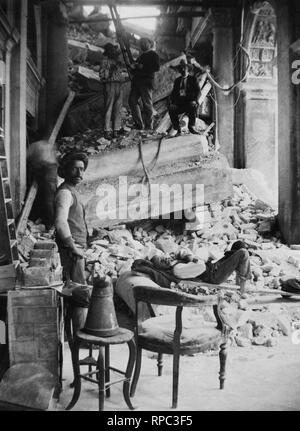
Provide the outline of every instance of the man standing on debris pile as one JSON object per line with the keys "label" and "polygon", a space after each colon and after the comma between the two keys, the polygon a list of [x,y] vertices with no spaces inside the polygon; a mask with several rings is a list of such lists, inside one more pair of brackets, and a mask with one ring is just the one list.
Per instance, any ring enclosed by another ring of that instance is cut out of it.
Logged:
{"label": "man standing on debris pile", "polygon": [[185,112],[188,116],[189,121],[188,128],[192,134],[199,134],[195,129],[198,105],[198,100],[200,96],[201,92],[197,78],[189,74],[189,65],[185,60],[181,60],[178,68],[180,72],[181,76],[175,79],[173,89],[170,98],[169,113],[173,128],[178,131],[176,136],[181,135],[181,129],[179,121],[179,116]]}
{"label": "man standing on debris pile", "polygon": [[[55,216],[56,240],[59,250],[61,261],[63,268],[63,278],[67,283],[71,281],[82,285],[86,285],[84,252],[87,247],[88,235],[88,231],[85,219],[85,212],[78,193],[75,187],[83,180],[83,174],[87,167],[88,163],[88,157],[83,153],[76,152],[67,154],[62,158],[58,171],[59,176],[65,179],[56,192],[55,205],[56,212]],[[89,302],[89,289],[78,287],[72,291],[73,305],[78,307],[76,315],[73,312],[73,330],[83,327]]]}
{"label": "man standing on debris pile", "polygon": [[[104,84],[105,110],[106,110],[105,114],[104,137],[107,139],[116,138],[122,134],[121,123],[121,111],[123,100],[123,84],[125,79],[128,75],[125,69],[125,65],[120,60],[120,53],[117,45],[107,43],[104,47],[104,54],[105,58],[102,62],[99,72],[100,79]],[[111,130],[111,122],[112,124],[112,130]]]}
{"label": "man standing on debris pile", "polygon": [[[150,131],[153,129],[153,104],[152,95],[154,87],[154,76],[160,67],[160,62],[158,54],[153,49],[153,42],[147,38],[140,38],[140,46],[142,53],[138,58],[136,62],[131,66],[133,75],[132,80],[131,91],[129,97],[129,104],[134,122],[135,123],[134,127],[140,130],[144,129]],[[143,105],[143,112],[144,122],[143,120],[139,104],[140,98]]]}

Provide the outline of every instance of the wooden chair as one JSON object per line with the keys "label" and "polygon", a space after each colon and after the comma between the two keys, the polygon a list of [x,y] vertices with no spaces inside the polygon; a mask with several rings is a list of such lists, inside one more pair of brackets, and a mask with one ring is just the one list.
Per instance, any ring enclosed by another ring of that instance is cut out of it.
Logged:
{"label": "wooden chair", "polygon": [[[192,328],[186,328],[182,318],[183,307],[193,307],[206,306],[215,307],[214,311],[218,311],[219,304],[217,296],[210,296],[204,297],[189,294],[169,289],[149,286],[135,286],[133,287],[136,304],[136,324],[135,333],[137,349],[137,356],[135,370],[130,393],[130,396],[134,396],[141,369],[142,349],[158,353],[158,375],[162,374],[162,358],[163,354],[169,354],[173,355],[173,375],[172,408],[177,408],[178,396],[179,367],[180,355],[188,355],[201,352],[220,345],[219,357],[220,361],[220,370],[219,375],[220,389],[224,389],[225,373],[225,369],[227,354],[227,342],[230,329],[222,320],[218,318],[218,326],[213,322],[207,322],[200,327]],[[174,323],[174,315],[156,316],[152,308],[152,304],[172,306],[176,308]],[[143,321],[140,318],[140,309],[143,302],[147,304],[152,317]],[[170,316],[172,320],[170,323]]]}

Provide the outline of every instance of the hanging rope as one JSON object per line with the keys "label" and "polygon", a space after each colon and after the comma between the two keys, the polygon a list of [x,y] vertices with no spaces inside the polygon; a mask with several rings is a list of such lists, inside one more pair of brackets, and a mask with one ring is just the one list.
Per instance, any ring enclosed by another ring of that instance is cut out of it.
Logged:
{"label": "hanging rope", "polygon": [[234,58],[234,62],[237,57],[238,53],[241,51],[245,54],[247,62],[246,70],[245,71],[242,78],[236,83],[227,88],[226,88],[222,86],[217,82],[209,71],[207,71],[207,76],[214,86],[224,92],[229,93],[237,87],[243,82],[244,82],[248,75],[251,65],[251,60],[250,56],[248,52],[244,47],[243,45],[244,33],[244,0],[243,1],[242,5],[241,18],[241,29],[240,40],[238,46],[238,50]]}
{"label": "hanging rope", "polygon": [[207,72],[208,77],[210,81],[211,81],[213,85],[222,91],[226,92],[230,92],[229,93],[241,83],[244,82],[247,77],[251,64],[251,60],[250,56],[248,52],[243,46],[239,44],[240,49],[244,52],[248,61],[246,68],[246,69],[243,76],[238,82],[227,88],[222,87],[214,78],[211,74],[210,72]]}

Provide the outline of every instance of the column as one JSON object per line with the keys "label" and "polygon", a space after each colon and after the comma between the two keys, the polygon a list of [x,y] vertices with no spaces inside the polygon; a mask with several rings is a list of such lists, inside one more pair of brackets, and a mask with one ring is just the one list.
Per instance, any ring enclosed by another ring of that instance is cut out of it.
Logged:
{"label": "column", "polygon": [[[216,9],[212,8],[213,30],[213,66],[212,73],[216,80],[222,87],[226,86],[228,87],[232,85],[234,81],[233,60],[234,49],[233,48],[233,22],[231,9],[227,8],[220,8]],[[217,137],[220,148],[220,152],[226,156],[231,168],[234,163],[234,93],[226,94],[219,89],[216,89],[216,98],[218,106],[216,107]]]}
{"label": "column", "polygon": [[293,74],[297,71],[293,67],[294,61],[300,58],[299,52],[294,52],[289,46],[300,37],[299,27],[297,35],[296,28],[297,24],[299,25],[299,18],[296,20],[298,3],[286,2],[282,2],[278,0],[276,9],[278,32],[278,117],[279,115],[278,128],[279,190],[279,220],[280,228],[284,238],[288,244],[300,244],[300,83],[293,79]]}
{"label": "column", "polygon": [[10,168],[11,188],[14,205],[15,215],[20,212],[26,191],[26,77],[27,41],[27,0],[21,1],[21,17],[20,40],[18,44],[13,47],[11,54],[10,99],[10,112],[11,116],[10,123]]}
{"label": "column", "polygon": [[46,112],[47,132],[50,134],[66,98],[68,93],[68,56],[67,33],[67,16],[63,4],[57,0],[52,0],[47,3],[46,7],[48,20],[47,31],[47,54],[46,77],[47,86],[46,91]]}

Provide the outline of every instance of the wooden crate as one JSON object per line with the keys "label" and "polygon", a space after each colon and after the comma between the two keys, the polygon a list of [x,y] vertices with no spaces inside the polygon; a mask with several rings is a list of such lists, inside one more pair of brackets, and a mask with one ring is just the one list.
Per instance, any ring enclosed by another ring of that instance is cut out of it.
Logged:
{"label": "wooden crate", "polygon": [[16,269],[14,264],[8,264],[10,265],[6,265],[0,266],[0,293],[15,289],[16,283]]}
{"label": "wooden crate", "polygon": [[21,363],[33,362],[42,365],[51,372],[59,384],[61,382],[62,346],[61,313],[61,303],[56,291],[49,289],[43,289],[39,290],[18,290],[8,292],[8,326],[9,354],[10,366]]}

